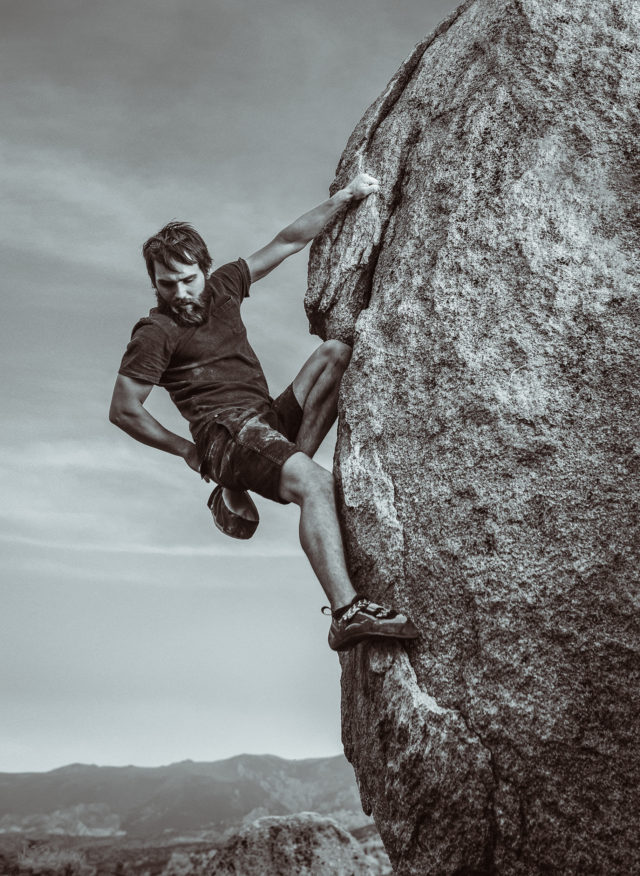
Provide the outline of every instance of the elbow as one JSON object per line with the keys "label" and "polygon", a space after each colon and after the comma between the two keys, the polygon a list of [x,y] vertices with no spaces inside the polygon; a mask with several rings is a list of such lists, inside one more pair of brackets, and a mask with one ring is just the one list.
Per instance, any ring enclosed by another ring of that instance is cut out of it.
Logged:
{"label": "elbow", "polygon": [[127,422],[129,422],[133,413],[120,405],[112,404],[109,411],[109,421],[118,427],[126,430]]}
{"label": "elbow", "polygon": [[304,234],[301,230],[288,227],[279,232],[274,241],[283,249],[287,251],[285,257],[294,253],[304,248],[309,243],[312,238]]}
{"label": "elbow", "polygon": [[276,236],[272,242],[280,248],[286,248],[296,241],[296,235],[294,231],[288,227],[281,230]]}

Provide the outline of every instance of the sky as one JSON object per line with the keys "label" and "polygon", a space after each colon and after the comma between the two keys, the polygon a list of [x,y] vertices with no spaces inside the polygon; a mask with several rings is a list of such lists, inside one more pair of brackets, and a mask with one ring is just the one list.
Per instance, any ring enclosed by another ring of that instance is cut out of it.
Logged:
{"label": "sky", "polygon": [[[0,449],[2,566],[0,580],[0,772],[44,771],[72,762],[151,766],[188,759],[210,761],[249,751],[299,759],[340,753],[340,666],[327,644],[328,620],[319,610],[326,601],[297,542],[297,509],[256,498],[262,521],[251,542],[237,542],[216,531],[205,503],[211,489],[182,460],[137,443],[107,421],[112,387],[132,326],[155,302],[139,251],[143,241],[171,218],[190,220],[206,238],[216,266],[258,250],[284,226],[325,198],[348,135],[407,55],[458,4],[444,0],[95,0],[0,0],[3,221],[2,411]],[[303,306],[308,249],[256,284],[242,314],[275,396],[291,381],[321,339],[310,336]],[[155,388],[146,406],[167,427],[188,438],[188,429],[163,389]],[[335,432],[331,432],[316,459],[331,468]]]}

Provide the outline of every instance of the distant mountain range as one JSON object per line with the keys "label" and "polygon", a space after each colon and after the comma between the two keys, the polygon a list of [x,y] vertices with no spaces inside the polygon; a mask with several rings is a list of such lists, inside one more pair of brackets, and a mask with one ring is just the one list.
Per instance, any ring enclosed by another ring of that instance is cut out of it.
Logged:
{"label": "distant mountain range", "polygon": [[264,815],[280,815],[311,811],[331,815],[349,828],[369,823],[362,810],[352,768],[343,756],[292,761],[273,756],[240,755],[226,760],[209,763],[186,761],[162,767],[101,767],[93,765],[74,764],[45,773],[0,774],[0,834],[49,834],[95,837],[124,837],[145,840],[177,836],[221,836],[229,828]]}

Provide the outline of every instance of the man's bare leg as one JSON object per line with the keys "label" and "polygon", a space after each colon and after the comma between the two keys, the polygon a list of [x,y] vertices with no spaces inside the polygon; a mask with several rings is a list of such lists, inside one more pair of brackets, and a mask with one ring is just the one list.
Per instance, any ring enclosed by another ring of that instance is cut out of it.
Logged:
{"label": "man's bare leg", "polygon": [[301,545],[334,610],[351,602],[356,595],[347,571],[342,537],[336,507],[333,475],[301,452],[292,455],[283,466],[280,484],[280,497],[298,504],[300,508],[300,523],[299,532]]}
{"label": "man's bare leg", "polygon": [[[337,340],[330,340],[322,344],[305,363],[293,382],[293,390],[297,400],[304,412],[296,441],[302,452],[312,458],[335,421],[337,414],[337,403],[341,380],[351,355],[351,347]],[[236,491],[225,488],[223,494],[225,504],[235,513],[248,519],[256,519],[252,506],[245,491]]]}
{"label": "man's bare leg", "polygon": [[[335,652],[348,650],[363,640],[373,638],[412,639],[418,637],[418,630],[406,615],[358,595],[351,582],[346,565],[343,540],[337,513],[333,475],[313,461],[306,452],[296,452],[283,464],[280,482],[280,497],[300,505],[300,542],[329,600],[333,616],[328,637],[329,645]],[[350,348],[331,341],[329,346],[323,345],[307,363],[296,380],[306,375],[308,390],[304,400],[303,424],[306,430],[300,440],[301,427],[297,441],[310,454],[316,450],[334,419],[340,380],[349,360]]]}
{"label": "man's bare leg", "polygon": [[346,651],[362,641],[370,638],[415,639],[419,634],[417,628],[407,616],[389,607],[377,604],[357,594],[351,583],[346,566],[343,542],[336,509],[333,475],[301,452],[296,452],[285,463],[282,469],[280,484],[280,497],[300,505],[300,542],[330,602],[333,616],[328,637],[329,646],[335,651]]}
{"label": "man's bare leg", "polygon": [[297,446],[310,457],[314,455],[337,417],[337,404],[341,381],[351,356],[351,347],[337,340],[331,340],[323,343],[310,357],[294,380],[293,389],[296,398],[303,409],[303,417],[296,441]]}

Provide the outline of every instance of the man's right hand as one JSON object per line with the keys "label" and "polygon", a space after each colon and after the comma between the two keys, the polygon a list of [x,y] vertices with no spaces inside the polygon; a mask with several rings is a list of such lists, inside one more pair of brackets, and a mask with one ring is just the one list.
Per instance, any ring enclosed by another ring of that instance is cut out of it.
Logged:
{"label": "man's right hand", "polygon": [[[185,451],[182,455],[184,460],[191,469],[199,473],[200,473],[200,462],[198,456],[196,445],[192,443],[188,443]],[[204,477],[205,482],[209,482],[209,477]]]}
{"label": "man's right hand", "polygon": [[[140,442],[171,454],[182,457],[190,468],[199,473],[200,464],[195,443],[168,430],[146,411],[144,403],[153,388],[153,384],[119,374],[114,389],[109,415],[110,421]],[[210,478],[204,478],[208,483]]]}

